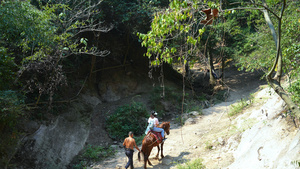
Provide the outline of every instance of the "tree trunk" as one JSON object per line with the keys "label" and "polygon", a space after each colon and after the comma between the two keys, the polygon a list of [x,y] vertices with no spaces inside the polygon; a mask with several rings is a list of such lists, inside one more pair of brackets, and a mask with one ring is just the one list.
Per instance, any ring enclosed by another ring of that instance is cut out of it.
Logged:
{"label": "tree trunk", "polygon": [[216,81],[213,74],[213,61],[212,54],[211,56],[208,50],[207,52],[209,64],[210,76],[210,80],[209,81],[210,85],[214,86],[216,82]]}
{"label": "tree trunk", "polygon": [[[273,37],[274,43],[275,41],[275,46],[277,46],[278,42],[276,32],[273,24],[270,18],[269,14],[267,10],[263,10],[263,12],[265,20],[267,23],[271,31],[271,33]],[[277,80],[279,83],[280,84],[282,73],[282,52],[280,49],[279,54],[279,56],[277,65],[277,69],[276,74],[274,78],[277,79]],[[263,4],[263,5],[267,7],[267,5],[265,1],[266,0],[262,0]]]}
{"label": "tree trunk", "polygon": [[222,87],[224,84],[224,74],[225,62],[225,58],[226,57],[222,56],[222,61],[221,74],[221,79]]}
{"label": "tree trunk", "polygon": [[284,101],[285,102],[292,113],[292,116],[296,117],[296,126],[299,127],[300,123],[299,124],[300,111],[298,107],[291,99],[288,95],[288,94],[281,86],[277,81],[273,79],[268,76],[267,75],[267,80],[270,85],[274,90]]}
{"label": "tree trunk", "polygon": [[[286,4],[286,0],[283,0],[283,3],[280,16],[276,18],[278,18],[278,33],[277,38],[276,36],[275,29],[273,25],[272,27],[272,23],[266,11],[264,12],[266,21],[268,24],[271,30],[272,34],[276,38],[275,42],[277,46],[277,52],[275,61],[273,66],[270,71],[267,75],[266,78],[271,87],[275,90],[275,91],[285,102],[292,113],[292,115],[296,117],[296,126],[299,127],[299,125],[300,111],[298,107],[291,99],[288,95],[288,93],[281,87],[280,83],[282,67],[282,61],[281,48],[280,50],[281,44],[281,23],[283,14]],[[277,65],[277,72],[274,78],[272,78],[272,75],[276,67]],[[264,4],[265,6],[265,1]]]}
{"label": "tree trunk", "polygon": [[189,80],[190,76],[190,72],[189,65],[189,61],[187,61],[185,65],[185,75]]}

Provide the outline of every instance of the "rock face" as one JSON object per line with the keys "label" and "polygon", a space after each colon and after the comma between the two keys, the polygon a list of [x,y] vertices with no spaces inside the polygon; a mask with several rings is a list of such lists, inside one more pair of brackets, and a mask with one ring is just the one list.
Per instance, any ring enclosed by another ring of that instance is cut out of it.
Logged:
{"label": "rock face", "polygon": [[25,161],[17,168],[33,168],[62,169],[66,167],[77,154],[81,151],[84,146],[89,134],[90,126],[90,116],[87,112],[91,111],[89,107],[80,103],[73,103],[69,110],[65,113],[58,117],[52,124],[48,125],[41,125],[39,129],[33,134],[24,139],[24,143],[20,150],[19,150],[17,154],[18,160]]}
{"label": "rock face", "polygon": [[[245,131],[242,135],[241,141],[237,149],[234,153],[235,162],[226,168],[233,169],[241,169],[239,168],[248,169],[252,168],[281,169],[291,169],[300,168],[299,164],[300,160],[300,141],[299,139],[300,135],[300,131],[294,127],[293,123],[287,121],[287,119],[282,117],[280,112],[284,109],[284,102],[276,95],[274,95],[259,110],[255,110],[250,114],[249,118],[256,118],[259,122],[257,123],[249,129]],[[261,93],[263,97],[263,95],[268,94],[262,91]]]}
{"label": "rock face", "polygon": [[138,81],[135,76],[129,73],[125,74],[121,71],[114,71],[116,72],[104,73],[102,74],[103,78],[98,84],[98,93],[101,98],[102,102],[111,102],[120,100],[120,99],[128,96],[139,91],[139,85]]}

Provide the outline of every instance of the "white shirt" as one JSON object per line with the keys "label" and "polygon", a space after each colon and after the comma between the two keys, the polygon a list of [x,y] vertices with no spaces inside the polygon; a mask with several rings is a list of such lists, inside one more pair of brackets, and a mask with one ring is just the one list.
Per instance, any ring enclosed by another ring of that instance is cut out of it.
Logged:
{"label": "white shirt", "polygon": [[150,117],[148,120],[149,125],[151,122],[153,123],[156,128],[158,124],[159,126],[159,122],[157,118],[156,117],[152,118]]}

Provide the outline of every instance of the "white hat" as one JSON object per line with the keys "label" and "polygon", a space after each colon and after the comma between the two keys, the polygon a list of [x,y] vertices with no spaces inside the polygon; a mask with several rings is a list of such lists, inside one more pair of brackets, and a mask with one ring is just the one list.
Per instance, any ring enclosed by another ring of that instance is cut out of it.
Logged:
{"label": "white hat", "polygon": [[150,112],[153,114],[151,115],[157,116],[157,112],[155,111]]}

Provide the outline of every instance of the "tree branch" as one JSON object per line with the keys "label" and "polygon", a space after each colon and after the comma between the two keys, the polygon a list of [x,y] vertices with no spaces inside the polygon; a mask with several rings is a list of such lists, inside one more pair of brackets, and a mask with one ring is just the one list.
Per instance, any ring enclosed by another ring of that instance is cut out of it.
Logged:
{"label": "tree branch", "polygon": [[[271,13],[278,19],[280,17],[270,9],[267,7],[261,4],[252,3],[242,2],[246,4],[260,6]],[[229,5],[239,4],[243,4],[240,2],[234,2],[236,3],[232,3]],[[260,10],[262,9],[258,8],[256,9],[260,9]]]}

